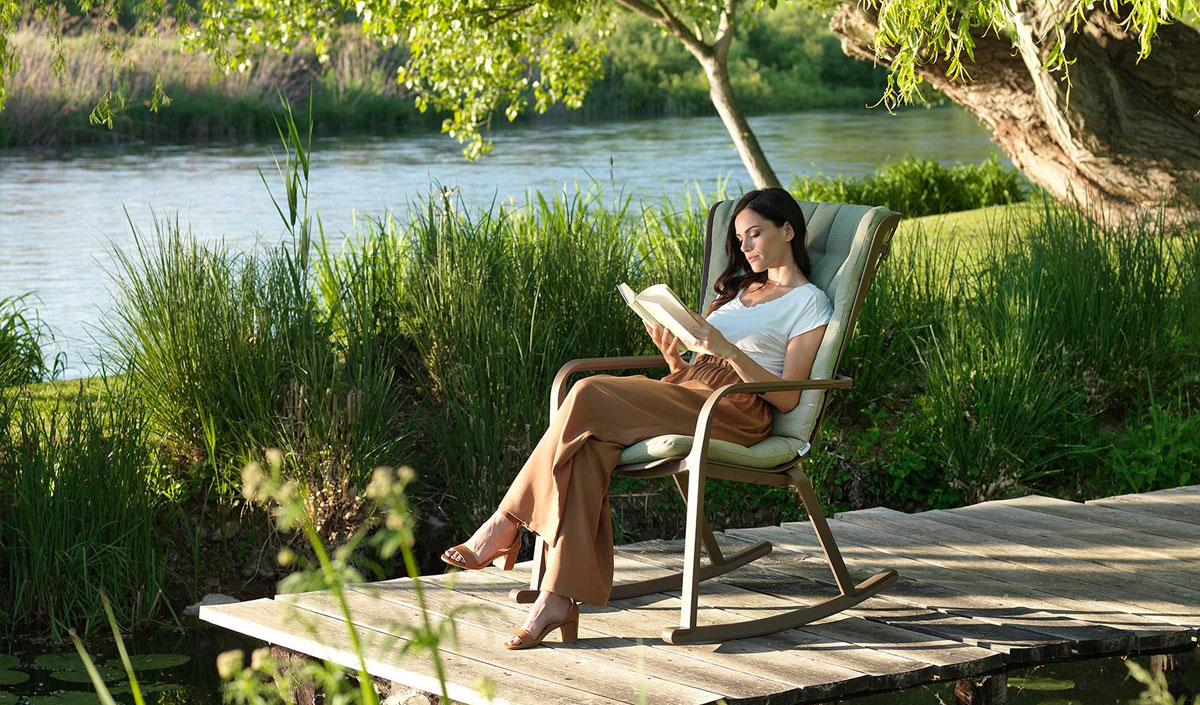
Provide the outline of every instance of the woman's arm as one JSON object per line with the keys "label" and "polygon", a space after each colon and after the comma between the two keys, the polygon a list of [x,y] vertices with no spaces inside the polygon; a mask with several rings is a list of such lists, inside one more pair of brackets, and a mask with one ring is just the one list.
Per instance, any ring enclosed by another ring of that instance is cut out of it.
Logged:
{"label": "woman's arm", "polygon": [[[784,380],[803,380],[808,378],[825,331],[826,326],[822,325],[790,339],[786,348],[783,372],[782,377],[777,377],[763,367],[746,353],[740,349],[732,346],[728,356],[724,356],[743,380],[749,382],[762,382]],[[791,411],[798,403],[802,392],[798,390],[759,393],[763,398],[783,413]]]}
{"label": "woman's arm", "polygon": [[[782,377],[776,376],[764,368],[746,353],[729,341],[711,323],[692,312],[693,324],[689,331],[695,339],[695,343],[705,352],[727,360],[745,382],[766,382],[784,380],[803,380],[808,378],[827,325],[822,325],[789,339],[786,349]],[[801,390],[759,393],[761,397],[784,413],[791,411],[798,404]]]}

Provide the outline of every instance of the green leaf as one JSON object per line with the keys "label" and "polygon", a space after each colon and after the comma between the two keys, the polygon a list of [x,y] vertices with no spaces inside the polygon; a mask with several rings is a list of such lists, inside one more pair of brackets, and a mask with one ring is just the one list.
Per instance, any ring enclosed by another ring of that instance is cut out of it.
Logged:
{"label": "green leaf", "polygon": [[[171,653],[173,654],[136,654],[129,657],[131,667],[136,671],[142,671],[159,670],[173,668],[191,661],[188,655]],[[106,667],[117,669],[123,667],[120,659],[111,659],[105,663]]]}
{"label": "green leaf", "polygon": [[[60,681],[72,683],[89,683],[91,682],[89,673],[85,670],[70,670],[66,671],[57,671],[51,674],[51,677]],[[112,668],[102,667],[97,669],[98,675],[105,681],[112,681],[124,675],[122,671]]]}
{"label": "green leaf", "polygon": [[38,656],[34,661],[34,665],[44,669],[53,670],[80,670],[84,668],[84,664],[77,653],[51,653]]}

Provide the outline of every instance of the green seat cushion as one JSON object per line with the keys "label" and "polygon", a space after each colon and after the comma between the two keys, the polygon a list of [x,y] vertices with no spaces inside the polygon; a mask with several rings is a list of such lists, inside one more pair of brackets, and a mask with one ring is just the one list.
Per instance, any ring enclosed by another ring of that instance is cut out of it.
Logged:
{"label": "green seat cushion", "polygon": [[[784,436],[772,436],[749,447],[717,439],[710,440],[708,459],[713,462],[752,468],[771,469],[798,458],[802,452],[807,452],[808,444],[800,440]],[[626,448],[619,458],[618,465],[645,463],[661,459],[684,457],[692,450],[694,437],[689,435],[666,434],[641,441]]]}

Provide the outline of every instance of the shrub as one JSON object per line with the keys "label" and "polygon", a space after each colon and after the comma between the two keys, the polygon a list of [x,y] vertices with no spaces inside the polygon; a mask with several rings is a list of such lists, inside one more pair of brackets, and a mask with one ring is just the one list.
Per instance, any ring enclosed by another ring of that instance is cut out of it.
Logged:
{"label": "shrub", "polygon": [[794,180],[790,190],[800,200],[839,202],[885,206],[901,213],[907,218],[980,208],[1026,200],[1029,187],[1017,170],[1003,167],[994,155],[979,164],[960,164],[947,168],[933,159],[918,159],[908,155],[896,162],[884,164],[872,176],[852,178],[799,176]]}

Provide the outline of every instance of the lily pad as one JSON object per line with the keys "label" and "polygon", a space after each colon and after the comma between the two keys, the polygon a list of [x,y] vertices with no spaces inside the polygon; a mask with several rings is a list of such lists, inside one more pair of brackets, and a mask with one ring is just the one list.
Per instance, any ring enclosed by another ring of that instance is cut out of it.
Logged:
{"label": "lily pad", "polygon": [[34,664],[41,668],[51,670],[81,670],[85,667],[77,652],[67,652],[63,653],[53,653],[41,655],[34,660]]}
{"label": "lily pad", "polygon": [[[176,667],[190,661],[190,657],[183,654],[138,654],[129,656],[130,663],[134,671],[145,671],[166,669]],[[123,664],[119,658],[111,659],[105,663],[106,666],[117,669],[123,669]]]}
{"label": "lily pad", "polygon": [[142,692],[147,694],[153,693],[168,692],[186,689],[184,685],[173,683],[153,683],[141,686]]}
{"label": "lily pad", "polygon": [[1041,677],[1030,677],[1026,678],[1018,677],[1010,677],[1008,680],[1008,686],[1033,691],[1054,691],[1069,690],[1075,687],[1075,683],[1071,680],[1057,679]]}
{"label": "lily pad", "polygon": [[28,698],[29,705],[100,705],[99,697],[93,692],[74,690],[67,690],[45,695],[33,696]]}
{"label": "lily pad", "polygon": [[30,678],[28,674],[20,671],[4,670],[0,670],[0,686],[14,685],[26,682]]}
{"label": "lily pad", "polygon": [[19,665],[20,663],[20,658],[13,656],[0,654],[0,670],[7,670]]}
{"label": "lily pad", "polygon": [[18,701],[18,697],[12,693],[0,691],[0,705],[15,705]]}
{"label": "lily pad", "polygon": [[[51,674],[51,677],[64,682],[90,684],[92,682],[87,670],[79,670],[77,671],[57,671]],[[124,673],[115,669],[104,667],[98,667],[97,671],[103,681],[107,682],[122,677]]]}

